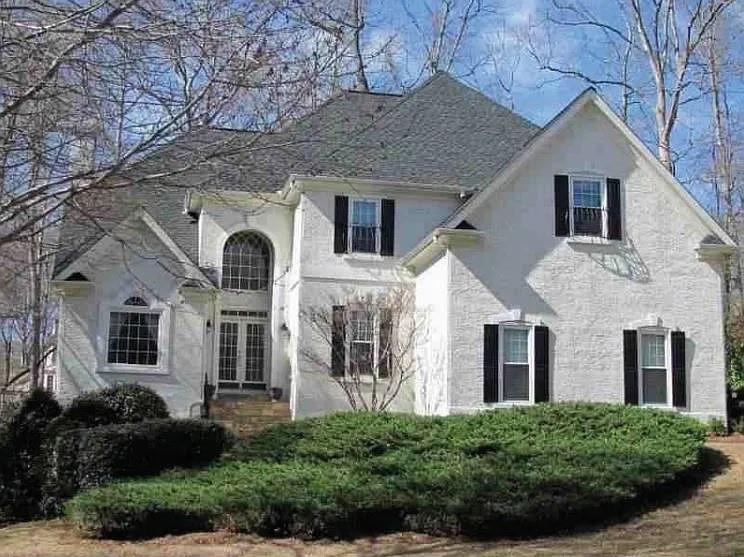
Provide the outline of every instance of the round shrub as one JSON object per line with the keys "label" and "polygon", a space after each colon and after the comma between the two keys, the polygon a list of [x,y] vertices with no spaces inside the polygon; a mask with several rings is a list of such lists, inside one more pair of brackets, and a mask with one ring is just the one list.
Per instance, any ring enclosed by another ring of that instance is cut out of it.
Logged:
{"label": "round shrub", "polygon": [[[65,408],[59,419],[60,422],[64,421],[69,425],[67,429],[78,427],[92,427],[122,422],[121,417],[105,400],[101,398],[99,393],[85,393],[75,398],[67,408]],[[57,429],[61,429],[58,424]]]}
{"label": "round shrub", "polygon": [[169,418],[169,413],[165,401],[155,392],[151,388],[137,384],[120,384],[105,389],[97,393],[98,397],[116,413],[121,423],[129,423],[152,419]]}
{"label": "round shrub", "polygon": [[406,529],[437,534],[462,533],[495,536],[506,533],[542,532],[573,525],[578,521],[601,520],[679,480],[696,467],[705,439],[705,428],[696,421],[673,413],[613,405],[558,404],[445,418],[390,414],[346,413],[275,426],[234,450],[220,463],[199,472],[175,472],[147,480],[129,481],[86,491],[69,502],[67,512],[82,529],[95,536],[134,537],[219,528],[269,535],[310,537],[327,536],[337,537]]}
{"label": "round shrub", "polygon": [[46,469],[43,454],[44,432],[48,423],[59,415],[61,410],[60,406],[51,394],[41,389],[35,389],[24,398],[6,418],[5,422],[0,426],[0,522],[29,519],[38,515],[41,496],[41,487],[45,477]]}

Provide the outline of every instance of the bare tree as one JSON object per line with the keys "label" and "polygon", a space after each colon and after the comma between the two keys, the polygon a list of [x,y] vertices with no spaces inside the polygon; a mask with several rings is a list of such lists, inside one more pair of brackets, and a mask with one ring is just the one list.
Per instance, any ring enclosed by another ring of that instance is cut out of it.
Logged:
{"label": "bare tree", "polygon": [[485,12],[483,0],[439,0],[420,2],[416,2],[416,7],[423,10],[426,15],[425,20],[418,14],[418,10],[414,10],[408,0],[404,0],[403,5],[412,27],[419,33],[420,44],[423,49],[424,59],[420,74],[427,75],[432,75],[440,70],[450,71],[460,55],[473,24],[475,20]]}
{"label": "bare tree", "polygon": [[310,330],[316,342],[300,347],[300,354],[306,363],[332,378],[343,392],[351,410],[383,411],[387,410],[415,373],[415,352],[417,340],[422,332],[422,324],[416,312],[413,293],[407,288],[392,288],[388,293],[353,295],[343,299],[331,299],[327,305],[310,307],[301,311],[300,319]]}
{"label": "bare tree", "polygon": [[530,51],[542,69],[564,76],[577,78],[596,86],[621,88],[621,109],[626,120],[632,99],[641,103],[645,86],[643,73],[633,75],[632,66],[635,61],[642,61],[649,67],[653,88],[652,108],[658,157],[665,167],[674,173],[675,159],[672,146],[672,137],[682,105],[700,97],[702,91],[696,90],[693,68],[704,58],[704,43],[716,21],[720,19],[734,0],[623,0],[618,5],[617,21],[599,17],[583,3],[553,0],[554,13],[548,16],[546,24],[564,28],[571,28],[587,31],[587,45],[606,43],[613,54],[612,61],[602,64],[604,74],[596,75],[573,64],[554,60],[549,53],[541,52],[540,45],[531,44]]}

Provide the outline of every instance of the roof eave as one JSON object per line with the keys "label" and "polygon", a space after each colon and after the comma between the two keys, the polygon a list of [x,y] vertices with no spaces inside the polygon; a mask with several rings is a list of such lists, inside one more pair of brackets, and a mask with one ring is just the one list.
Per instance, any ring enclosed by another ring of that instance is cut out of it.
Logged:
{"label": "roof eave", "polygon": [[434,261],[438,255],[452,247],[477,245],[485,236],[483,232],[478,230],[445,228],[440,227],[436,229],[402,258],[400,265],[416,276]]}

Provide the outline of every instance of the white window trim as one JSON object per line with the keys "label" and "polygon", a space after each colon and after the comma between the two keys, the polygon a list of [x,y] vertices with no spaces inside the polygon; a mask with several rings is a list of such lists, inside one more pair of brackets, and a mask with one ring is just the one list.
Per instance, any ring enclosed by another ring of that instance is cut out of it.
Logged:
{"label": "white window trim", "polygon": [[[640,327],[637,329],[638,339],[637,361],[638,377],[638,397],[639,405],[654,408],[673,408],[673,389],[671,351],[671,330],[663,327]],[[666,380],[666,404],[650,403],[645,403],[643,399],[643,375],[644,371],[643,362],[643,335],[664,335],[664,349]]]}
{"label": "white window trim", "polygon": [[[100,336],[99,351],[99,370],[103,372],[145,374],[167,374],[169,370],[170,347],[169,346],[171,321],[170,316],[170,309],[167,304],[159,303],[151,303],[149,307],[141,306],[124,305],[123,301],[137,294],[131,294],[122,298],[122,303],[114,305],[103,306],[100,313],[100,321],[103,325],[105,334]],[[158,329],[158,355],[156,365],[113,363],[108,362],[108,352],[110,329],[110,318],[112,312],[159,314]]]}
{"label": "white window trim", "polygon": [[[534,366],[535,362],[534,351],[534,326],[530,324],[519,323],[499,322],[498,347],[498,389],[499,401],[495,405],[508,406],[521,406],[534,404],[534,384],[535,370]],[[504,347],[505,329],[528,330],[527,340],[528,346],[528,389],[529,395],[528,400],[509,400],[504,398],[504,388],[503,384],[504,372],[504,358],[505,352]]]}
{"label": "white window trim", "polygon": [[[389,378],[379,378],[379,354],[380,332],[380,322],[379,315],[374,315],[373,320],[373,340],[372,344],[373,356],[373,373],[368,375],[364,374],[359,374],[359,381],[363,384],[376,382],[381,383],[389,382]],[[354,381],[353,376],[348,373],[351,367],[351,347],[352,343],[351,334],[351,326],[347,326],[344,342],[345,344],[345,373],[344,377],[345,381]],[[346,311],[354,311],[353,306],[347,307]],[[351,320],[349,318],[349,325]]]}
{"label": "white window trim", "polygon": [[249,383],[245,378],[246,348],[245,344],[247,327],[248,323],[264,325],[264,343],[263,382],[252,384],[270,386],[271,354],[271,335],[269,314],[265,317],[257,317],[222,315],[221,311],[267,311],[265,310],[249,310],[244,307],[237,307],[225,306],[218,309],[218,317],[214,333],[214,362],[215,384],[232,382],[219,379],[219,371],[220,331],[223,322],[232,322],[238,324],[238,337],[236,371],[236,380],[233,382],[237,385]]}
{"label": "white window trim", "polygon": [[[375,258],[380,257],[381,245],[381,198],[374,198],[358,196],[349,196],[348,212],[347,223],[348,221],[347,232],[347,253],[356,257],[366,257]],[[353,210],[354,202],[366,202],[375,203],[376,218],[375,237],[375,252],[354,251],[353,246]]]}
{"label": "white window trim", "polygon": [[[607,206],[608,202],[607,195],[607,177],[602,175],[587,173],[577,173],[569,175],[569,209],[570,237],[580,239],[585,239],[590,242],[597,243],[597,240],[603,241],[607,241],[608,231],[608,215]],[[600,183],[601,197],[602,230],[599,236],[575,234],[574,229],[574,180],[598,181]]]}

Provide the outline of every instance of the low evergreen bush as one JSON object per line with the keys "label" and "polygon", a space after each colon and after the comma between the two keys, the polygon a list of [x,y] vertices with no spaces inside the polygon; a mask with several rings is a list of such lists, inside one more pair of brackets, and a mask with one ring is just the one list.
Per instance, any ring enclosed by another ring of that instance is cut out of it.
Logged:
{"label": "low evergreen bush", "polygon": [[118,424],[62,431],[56,436],[49,460],[49,480],[45,487],[45,508],[54,508],[81,489],[98,486],[116,479],[127,477],[155,475],[168,468],[201,466],[217,459],[223,451],[228,441],[227,432],[219,425],[209,421],[177,419],[159,419],[127,424]]}
{"label": "low evergreen bush", "polygon": [[494,536],[505,533],[539,532],[574,525],[576,521],[604,519],[681,478],[697,466],[706,435],[704,425],[674,413],[631,407],[596,404],[548,404],[534,407],[443,418],[393,414],[345,413],[275,426],[233,450],[220,463],[204,470],[172,472],[145,480],[121,482],[83,492],[67,503],[67,513],[82,530],[98,537],[138,537],[223,528],[274,536],[339,537],[406,529],[437,534],[461,533]]}

